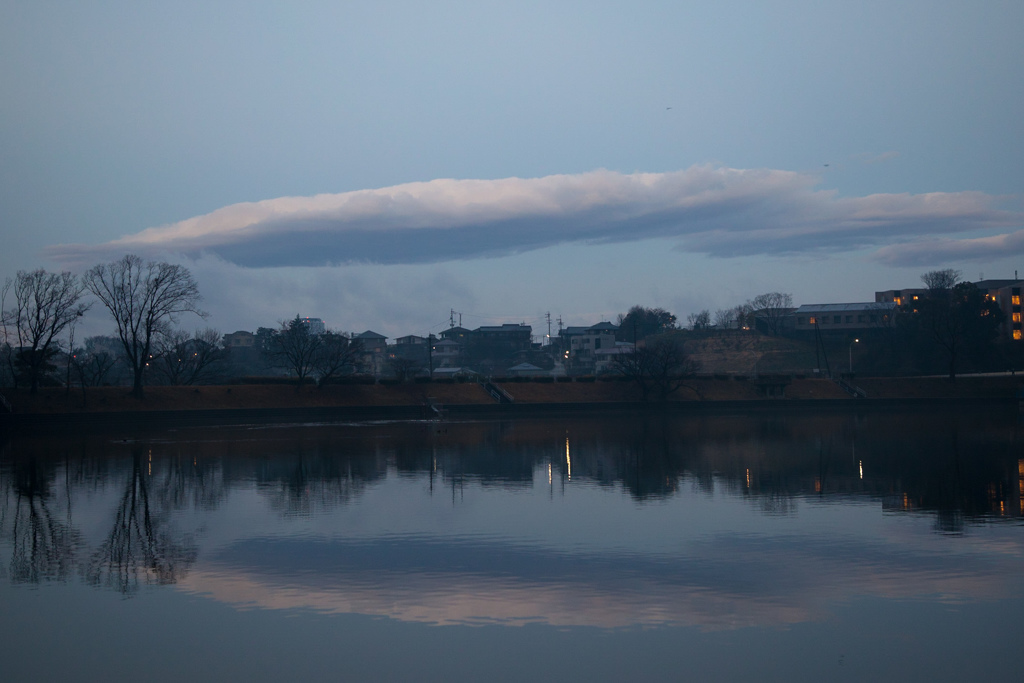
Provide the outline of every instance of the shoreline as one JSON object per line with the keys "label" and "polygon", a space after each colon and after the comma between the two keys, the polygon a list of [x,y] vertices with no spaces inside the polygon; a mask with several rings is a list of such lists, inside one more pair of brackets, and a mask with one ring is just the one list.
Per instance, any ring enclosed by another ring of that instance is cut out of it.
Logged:
{"label": "shoreline", "polygon": [[788,415],[822,413],[863,413],[894,410],[996,410],[1016,413],[1019,409],[1016,398],[991,397],[987,398],[888,398],[849,400],[844,399],[676,402],[653,403],[627,402],[480,404],[445,405],[439,414],[428,406],[359,406],[304,408],[276,408],[110,412],[98,413],[9,414],[0,417],[0,435],[37,435],[41,433],[122,434],[195,428],[280,426],[287,425],[336,425],[373,422],[430,422],[549,418],[610,414],[694,416],[703,415],[768,414]]}

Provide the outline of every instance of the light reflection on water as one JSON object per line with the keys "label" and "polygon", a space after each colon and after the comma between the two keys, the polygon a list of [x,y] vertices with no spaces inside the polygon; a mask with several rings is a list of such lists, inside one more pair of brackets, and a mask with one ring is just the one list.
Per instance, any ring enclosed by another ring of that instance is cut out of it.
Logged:
{"label": "light reflection on water", "polygon": [[[791,417],[617,418],[460,423],[405,423],[210,430],[130,438],[24,439],[7,443],[0,464],[0,597],[13,596],[26,609],[68,617],[55,599],[57,586],[101,588],[110,595],[135,596],[133,618],[145,622],[144,598],[152,590],[227,606],[236,613],[277,612],[306,620],[329,614],[340,638],[348,627],[341,615],[383,617],[396,624],[577,629],[681,629],[704,634],[732,632],[747,646],[767,642],[765,634],[812,624],[839,623],[866,601],[885,601],[913,612],[966,604],[996,611],[1024,603],[1024,455],[1013,415],[900,413],[893,415]],[[0,624],[10,630],[26,616],[5,609]],[[184,626],[202,631],[207,625],[184,617]],[[39,587],[28,600],[24,588]]]}

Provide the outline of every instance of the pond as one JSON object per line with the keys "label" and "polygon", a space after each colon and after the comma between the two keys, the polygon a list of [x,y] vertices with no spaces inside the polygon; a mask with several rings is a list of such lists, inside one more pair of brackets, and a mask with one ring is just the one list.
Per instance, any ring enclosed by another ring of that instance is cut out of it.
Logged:
{"label": "pond", "polygon": [[579,680],[930,680],[1017,679],[1024,595],[1024,439],[1015,410],[901,411],[796,415],[629,415],[511,420],[257,426],[125,434],[23,437],[5,442],[0,453],[0,654],[4,680],[356,680],[464,681]]}

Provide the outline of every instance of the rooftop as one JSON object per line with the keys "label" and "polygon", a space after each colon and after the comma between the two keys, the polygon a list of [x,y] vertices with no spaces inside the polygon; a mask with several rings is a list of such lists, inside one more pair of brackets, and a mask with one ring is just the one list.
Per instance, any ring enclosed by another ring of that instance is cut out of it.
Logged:
{"label": "rooftop", "polygon": [[506,332],[511,333],[526,332],[528,333],[532,331],[532,326],[515,323],[514,324],[506,323],[499,326],[482,326],[477,328],[476,332]]}
{"label": "rooftop", "polygon": [[1000,289],[1006,287],[1016,285],[1020,285],[1022,281],[1014,279],[1007,279],[1005,280],[981,280],[975,283],[975,286],[982,290]]}
{"label": "rooftop", "polygon": [[795,310],[795,314],[818,313],[840,312],[853,311],[890,311],[896,308],[895,302],[858,302],[852,303],[812,304],[802,305]]}

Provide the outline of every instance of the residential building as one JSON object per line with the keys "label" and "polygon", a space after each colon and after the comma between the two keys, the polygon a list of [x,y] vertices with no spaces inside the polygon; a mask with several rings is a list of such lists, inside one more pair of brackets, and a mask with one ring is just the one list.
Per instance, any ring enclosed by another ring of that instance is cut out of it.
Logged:
{"label": "residential building", "polygon": [[584,335],[589,328],[586,326],[570,326],[559,330],[558,339],[559,348],[564,352],[571,351],[572,347],[572,340],[577,337]]}
{"label": "residential building", "polygon": [[615,371],[615,366],[616,360],[622,356],[632,354],[635,349],[635,345],[631,342],[615,342],[614,346],[597,349],[593,351],[594,361],[594,374],[602,374]]}
{"label": "residential building", "polygon": [[596,353],[602,350],[616,349],[616,333],[619,327],[609,322],[604,321],[587,328],[581,333],[572,334],[569,338],[570,366],[579,371],[596,371],[597,359]]}
{"label": "residential building", "polygon": [[506,323],[499,326],[482,326],[472,331],[469,338],[469,344],[473,357],[479,359],[491,359],[497,361],[508,358],[521,351],[529,351],[532,347],[532,327],[524,324],[510,324]]}
{"label": "residential building", "polygon": [[812,331],[816,328],[822,332],[853,332],[885,327],[891,324],[898,309],[898,304],[894,301],[823,304],[809,304],[798,307],[790,316],[792,327],[797,332]]}
{"label": "residential building", "polygon": [[236,332],[224,335],[222,341],[224,348],[230,349],[247,348],[251,348],[255,346],[256,337],[253,333],[246,331],[236,331]]}
{"label": "residential building", "polygon": [[471,330],[458,326],[454,326],[441,332],[437,335],[442,339],[452,341],[462,345],[465,345],[472,332]]}
{"label": "residential building", "polygon": [[359,356],[356,363],[359,372],[379,376],[383,374],[388,356],[386,338],[385,336],[375,332],[368,330],[352,337],[352,342],[360,346]]}
{"label": "residential building", "polygon": [[424,368],[428,367],[430,360],[430,349],[427,342],[427,338],[415,335],[408,335],[394,339],[395,343],[388,346],[388,352],[389,358],[409,360],[417,362]]}
{"label": "residential building", "polygon": [[300,319],[301,324],[306,328],[307,332],[311,335],[317,335],[322,334],[326,331],[326,327],[323,321],[319,318],[304,317]]}
{"label": "residential building", "polygon": [[434,367],[454,368],[460,365],[462,353],[462,345],[457,342],[447,339],[442,339],[433,343],[433,363]]}
{"label": "residential building", "polygon": [[549,372],[537,366],[527,362],[523,362],[508,369],[507,372],[509,376],[517,377],[531,377],[544,376],[550,374]]}
{"label": "residential building", "polygon": [[[1021,290],[1024,285],[1024,280],[1015,279],[983,280],[973,283],[986,298],[996,303],[1005,315],[1000,332],[1005,337],[1016,340],[1022,340],[1022,325]],[[913,310],[914,302],[927,296],[929,289],[916,289],[890,290],[875,293],[875,300],[891,302]]]}
{"label": "residential building", "polygon": [[875,302],[889,302],[894,303],[898,306],[904,306],[913,307],[913,302],[927,295],[928,290],[924,288],[910,288],[912,289],[892,290],[888,290],[879,292],[875,292]]}
{"label": "residential building", "polygon": [[1022,324],[1021,291],[1024,281],[1016,280],[982,280],[974,283],[986,298],[996,303],[1004,314],[1004,320],[1001,326],[1001,335],[1017,341],[1022,340]]}

